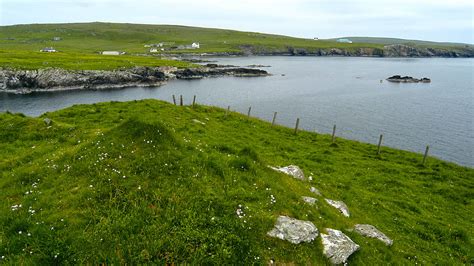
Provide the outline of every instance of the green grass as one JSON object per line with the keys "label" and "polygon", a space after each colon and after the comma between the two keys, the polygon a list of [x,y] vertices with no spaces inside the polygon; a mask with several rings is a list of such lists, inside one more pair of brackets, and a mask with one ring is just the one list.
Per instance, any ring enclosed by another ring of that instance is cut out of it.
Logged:
{"label": "green grass", "polygon": [[60,68],[72,70],[112,70],[122,68],[130,68],[138,66],[158,67],[159,66],[170,66],[182,68],[194,66],[193,64],[175,60],[167,60],[149,56],[132,56],[128,55],[114,56],[96,54],[66,53],[62,52],[54,53],[42,53],[38,51],[0,50],[0,65],[4,68],[27,69],[56,68]]}
{"label": "green grass", "polygon": [[[330,136],[304,132],[294,135],[292,130],[233,113],[226,116],[224,110],[212,107],[181,107],[154,100],[121,103],[117,102],[75,106],[34,118],[8,113],[0,114],[0,255],[5,256],[0,263],[11,264],[168,264],[265,264],[273,257],[277,263],[327,264],[319,237],[312,243],[296,245],[266,236],[280,214],[311,221],[321,230],[327,227],[342,230],[362,247],[348,261],[355,265],[414,264],[469,265],[473,263],[473,222],[474,170],[430,157],[426,166],[420,165],[422,155],[383,147],[382,156],[376,156],[376,146],[337,138],[337,145],[331,145]],[[320,198],[317,207],[305,205],[299,197],[310,196],[309,186],[320,188],[324,197],[345,201],[351,212],[351,218],[344,217]],[[381,241],[365,238],[346,230],[358,223],[372,223],[394,240],[394,246],[386,247]],[[313,181],[302,182],[269,169],[268,165],[281,165],[298,164]],[[240,204],[247,215],[240,220],[235,213]],[[49,128],[42,120],[47,116],[54,122]],[[270,203],[270,195],[275,195],[276,203]],[[23,205],[17,210],[12,210],[12,205]],[[206,124],[195,123],[194,118]]]}

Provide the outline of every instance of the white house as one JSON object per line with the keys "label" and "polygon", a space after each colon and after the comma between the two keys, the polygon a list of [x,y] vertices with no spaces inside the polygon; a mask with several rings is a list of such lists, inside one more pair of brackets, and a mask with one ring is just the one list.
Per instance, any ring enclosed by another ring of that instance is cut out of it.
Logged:
{"label": "white house", "polygon": [[115,51],[102,51],[101,54],[104,55],[120,55],[125,54],[125,52]]}
{"label": "white house", "polygon": [[338,39],[337,42],[342,43],[352,43],[352,41],[348,39]]}
{"label": "white house", "polygon": [[151,53],[157,53],[158,51],[158,49],[156,48],[152,48],[148,51]]}
{"label": "white house", "polygon": [[200,44],[198,43],[193,42],[191,46],[193,49],[199,49],[200,48]]}
{"label": "white house", "polygon": [[53,52],[57,52],[57,50],[56,50],[52,47],[46,47],[42,49],[41,48],[40,52],[46,52],[50,53]]}
{"label": "white house", "polygon": [[53,41],[61,41],[62,40],[61,37],[53,37]]}

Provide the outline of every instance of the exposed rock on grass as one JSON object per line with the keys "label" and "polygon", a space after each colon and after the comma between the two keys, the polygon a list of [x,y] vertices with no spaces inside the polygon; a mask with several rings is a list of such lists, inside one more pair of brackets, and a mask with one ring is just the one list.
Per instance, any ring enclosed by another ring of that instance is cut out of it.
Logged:
{"label": "exposed rock on grass", "polygon": [[350,213],[348,208],[346,204],[345,203],[341,201],[337,201],[329,199],[325,199],[328,204],[334,207],[340,211],[344,216],[349,217],[350,217]]}
{"label": "exposed rock on grass", "polygon": [[351,254],[358,250],[360,246],[353,242],[350,238],[340,231],[338,230],[327,228],[326,230],[328,234],[321,233],[321,237],[323,246],[324,247],[323,252],[326,257],[334,264],[338,264],[345,263]]}
{"label": "exposed rock on grass", "polygon": [[305,176],[302,170],[297,166],[293,165],[288,165],[290,166],[282,167],[270,167],[271,169],[287,174],[292,176],[297,179],[304,181],[306,180]]}
{"label": "exposed rock on grass", "polygon": [[319,232],[315,225],[312,222],[299,220],[285,216],[280,216],[277,220],[275,226],[272,230],[267,233],[267,235],[281,239],[286,240],[294,244],[298,244],[302,242],[310,242],[314,240],[318,236]]}
{"label": "exposed rock on grass", "polygon": [[380,241],[384,242],[387,246],[391,246],[393,243],[393,241],[375,227],[371,225],[367,224],[356,224],[354,228],[356,232],[362,235],[362,236],[379,239]]}
{"label": "exposed rock on grass", "polygon": [[317,200],[317,199],[312,197],[302,196],[303,201],[311,205],[312,205],[316,204]]}

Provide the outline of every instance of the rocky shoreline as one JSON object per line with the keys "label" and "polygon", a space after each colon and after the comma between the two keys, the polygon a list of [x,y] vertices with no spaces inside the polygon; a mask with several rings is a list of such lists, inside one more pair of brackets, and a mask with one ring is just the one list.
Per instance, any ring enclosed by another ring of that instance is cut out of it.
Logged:
{"label": "rocky shoreline", "polygon": [[[474,46],[458,47],[449,48],[441,47],[437,48],[414,46],[402,44],[395,44],[391,45],[386,45],[381,48],[370,48],[356,47],[348,49],[340,48],[310,49],[293,47],[289,46],[283,49],[271,49],[263,47],[248,45],[240,46],[241,52],[237,52],[229,53],[230,52],[214,53],[186,54],[188,56],[249,56],[253,55],[264,56],[338,56],[361,57],[386,57],[393,58],[404,57],[427,58],[435,57],[450,58],[470,58],[474,57]],[[177,54],[168,54],[179,57],[183,55]]]}
{"label": "rocky shoreline", "polygon": [[98,70],[90,70],[76,71],[53,68],[34,70],[15,70],[7,69],[0,70],[0,92],[4,92],[18,94],[26,94],[36,92],[55,91],[78,90],[84,90],[119,89],[129,87],[153,87],[160,86],[170,80],[177,79],[200,79],[208,77],[230,76],[241,77],[260,77],[270,75],[267,71],[258,69],[248,68],[211,66],[213,67],[206,67],[179,69],[175,67],[137,67],[129,69],[122,69],[110,71]]}

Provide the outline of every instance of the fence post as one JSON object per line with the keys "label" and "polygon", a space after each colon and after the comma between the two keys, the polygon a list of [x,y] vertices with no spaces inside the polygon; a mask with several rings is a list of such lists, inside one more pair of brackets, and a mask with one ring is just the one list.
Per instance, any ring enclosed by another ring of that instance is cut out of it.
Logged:
{"label": "fence post", "polygon": [[381,146],[383,138],[383,134],[381,134],[379,139],[377,151],[377,155],[379,155],[381,151]]}
{"label": "fence post", "polygon": [[225,113],[225,117],[227,117],[230,110],[230,106],[228,106],[226,112]]}
{"label": "fence post", "polygon": [[298,128],[300,120],[301,119],[297,118],[295,127],[294,134],[296,135],[298,131]]}
{"label": "fence post", "polygon": [[274,126],[277,114],[277,112],[274,112],[273,118],[272,121],[272,128]]}
{"label": "fence post", "polygon": [[333,126],[332,139],[332,143],[335,143],[335,139],[336,129],[336,125]]}
{"label": "fence post", "polygon": [[183,106],[183,97],[184,96],[180,95],[180,106]]}
{"label": "fence post", "polygon": [[174,105],[176,105],[176,99],[174,93],[172,96]]}
{"label": "fence post", "polygon": [[196,95],[195,94],[193,98],[192,107],[196,106],[195,105],[196,99]]}
{"label": "fence post", "polygon": [[250,118],[251,111],[251,107],[249,107],[248,112],[248,118]]}
{"label": "fence post", "polygon": [[429,147],[429,145],[426,146],[425,154],[424,155],[422,164],[425,165],[427,157],[428,157]]}

